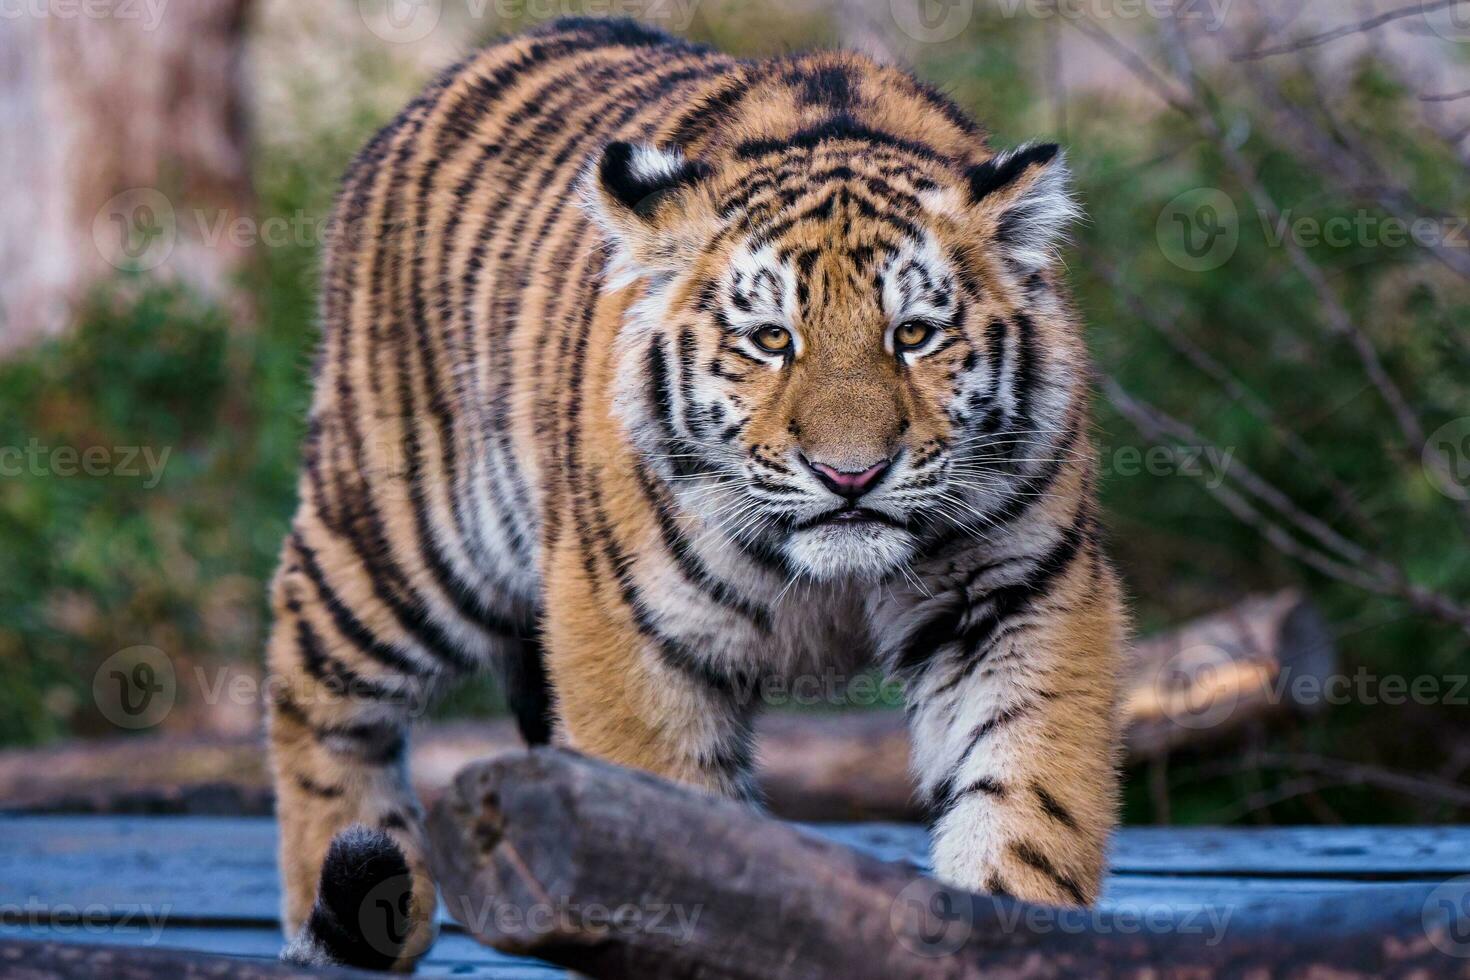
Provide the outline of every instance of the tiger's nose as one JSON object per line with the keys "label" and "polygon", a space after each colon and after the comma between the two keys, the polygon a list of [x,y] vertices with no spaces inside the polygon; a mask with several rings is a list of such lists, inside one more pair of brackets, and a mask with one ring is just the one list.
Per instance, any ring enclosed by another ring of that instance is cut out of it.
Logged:
{"label": "tiger's nose", "polygon": [[803,455],[802,459],[808,467],[829,490],[851,502],[855,502],[877,485],[891,465],[892,459],[883,460],[861,471],[843,471],[822,463],[811,461]]}

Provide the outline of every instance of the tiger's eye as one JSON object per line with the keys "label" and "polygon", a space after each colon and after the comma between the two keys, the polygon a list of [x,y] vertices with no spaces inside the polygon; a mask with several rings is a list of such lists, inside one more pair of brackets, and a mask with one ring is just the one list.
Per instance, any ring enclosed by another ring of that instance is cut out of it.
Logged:
{"label": "tiger's eye", "polygon": [[910,350],[923,346],[933,335],[936,329],[933,325],[922,321],[908,321],[899,325],[894,334],[895,343],[899,350]]}
{"label": "tiger's eye", "polygon": [[783,327],[775,325],[769,325],[759,328],[753,335],[753,339],[757,346],[768,353],[787,353],[793,344],[793,337],[789,330]]}

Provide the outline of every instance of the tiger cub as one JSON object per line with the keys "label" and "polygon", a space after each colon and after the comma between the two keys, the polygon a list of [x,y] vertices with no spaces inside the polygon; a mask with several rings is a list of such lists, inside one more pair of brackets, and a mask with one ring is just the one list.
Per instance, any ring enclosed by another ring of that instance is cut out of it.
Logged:
{"label": "tiger cub", "polygon": [[[365,148],[345,176],[323,277],[323,325],[298,509],[274,585],[269,667],[280,691],[269,716],[291,958],[404,969],[428,943],[435,900],[420,817],[405,770],[405,725],[432,694],[477,670],[499,669],[526,740],[557,743],[729,797],[753,798],[751,721],[764,680],[880,666],[905,684],[917,785],[932,814],[934,871],[949,883],[1040,902],[1083,905],[1096,899],[1117,806],[1117,686],[1125,620],[1118,583],[1100,548],[1089,425],[1089,364],[1056,252],[1076,212],[1059,148],[1036,144],[997,154],[961,109],[905,72],[844,52],[743,62],[626,21],[570,18],[489,47],[441,76]],[[410,929],[365,942],[358,914],[375,881],[398,876]]]}

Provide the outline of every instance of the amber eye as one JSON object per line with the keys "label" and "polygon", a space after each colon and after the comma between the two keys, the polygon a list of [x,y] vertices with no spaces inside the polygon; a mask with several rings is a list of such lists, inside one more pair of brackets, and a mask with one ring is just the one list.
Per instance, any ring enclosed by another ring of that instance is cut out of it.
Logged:
{"label": "amber eye", "polygon": [[790,331],[784,327],[777,325],[771,324],[760,327],[753,333],[752,338],[755,344],[764,351],[775,354],[783,354],[788,352],[793,344],[793,337]]}
{"label": "amber eye", "polygon": [[933,336],[937,329],[933,324],[918,320],[911,320],[900,324],[896,329],[894,335],[895,346],[900,352],[913,350],[924,346]]}

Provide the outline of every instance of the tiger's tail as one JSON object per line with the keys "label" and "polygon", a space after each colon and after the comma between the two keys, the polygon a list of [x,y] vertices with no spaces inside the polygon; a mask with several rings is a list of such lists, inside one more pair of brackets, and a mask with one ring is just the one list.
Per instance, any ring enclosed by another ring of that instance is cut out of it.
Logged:
{"label": "tiger's tail", "polygon": [[340,832],[333,840],[323,864],[318,894],[311,913],[298,935],[284,948],[280,959],[291,964],[310,967],[343,966],[382,971],[411,969],[415,958],[407,948],[413,920],[413,882],[407,860],[397,843],[385,832],[357,825]]}

